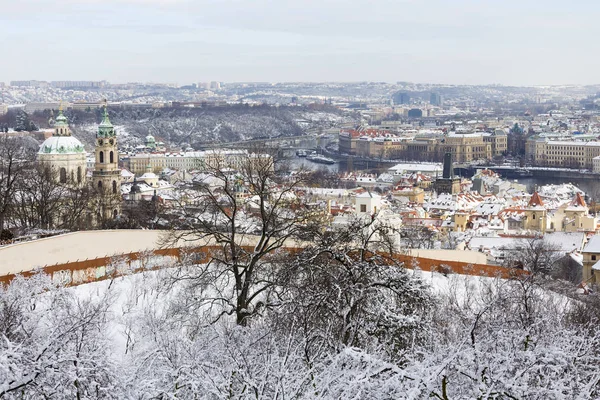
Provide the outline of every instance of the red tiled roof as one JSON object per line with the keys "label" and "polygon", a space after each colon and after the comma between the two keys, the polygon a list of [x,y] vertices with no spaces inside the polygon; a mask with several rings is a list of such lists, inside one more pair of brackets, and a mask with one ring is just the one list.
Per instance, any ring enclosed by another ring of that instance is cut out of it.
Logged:
{"label": "red tiled roof", "polygon": [[534,192],[530,200],[529,199],[528,207],[544,206],[544,204],[541,198],[537,192],[538,191]]}
{"label": "red tiled roof", "polygon": [[585,201],[579,192],[578,192],[575,197],[572,201],[570,205],[572,206],[576,206],[587,207]]}

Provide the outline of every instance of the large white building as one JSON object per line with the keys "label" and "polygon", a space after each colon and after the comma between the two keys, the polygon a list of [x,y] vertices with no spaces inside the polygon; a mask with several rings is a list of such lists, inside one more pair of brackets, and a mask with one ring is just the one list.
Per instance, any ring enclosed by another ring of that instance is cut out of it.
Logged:
{"label": "large white building", "polygon": [[246,150],[209,150],[203,151],[172,153],[167,152],[161,153],[142,153],[134,155],[124,159],[125,166],[131,171],[139,176],[145,173],[149,170],[153,172],[158,173],[166,169],[187,171],[194,170],[202,170],[208,167],[223,167],[235,169],[242,167],[249,160],[257,160],[261,157],[271,157],[265,154],[261,155],[248,153]]}

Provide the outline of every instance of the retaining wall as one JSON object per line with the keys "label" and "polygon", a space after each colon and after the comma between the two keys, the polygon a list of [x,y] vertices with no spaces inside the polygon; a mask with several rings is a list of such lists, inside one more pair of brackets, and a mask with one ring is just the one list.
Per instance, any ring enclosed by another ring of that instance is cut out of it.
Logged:
{"label": "retaining wall", "polygon": [[[138,272],[160,268],[167,268],[175,265],[186,255],[188,263],[201,264],[209,262],[213,255],[222,249],[218,246],[205,246],[192,249],[171,248],[145,252],[130,253],[112,257],[106,257],[42,267],[41,271],[51,276],[54,282],[69,286],[78,285],[112,278]],[[456,261],[446,261],[400,254],[396,254],[391,257],[383,255],[383,260],[403,262],[406,268],[438,272],[446,274],[454,273],[468,275],[490,277],[498,277],[506,279],[526,274],[526,271],[482,264],[473,264]],[[0,283],[6,284],[15,278],[16,274],[0,276]],[[286,247],[281,250],[293,253],[301,252],[303,248],[293,247]],[[29,271],[19,274],[27,277],[33,275],[38,271]],[[248,246],[247,250],[251,252],[252,248]]]}

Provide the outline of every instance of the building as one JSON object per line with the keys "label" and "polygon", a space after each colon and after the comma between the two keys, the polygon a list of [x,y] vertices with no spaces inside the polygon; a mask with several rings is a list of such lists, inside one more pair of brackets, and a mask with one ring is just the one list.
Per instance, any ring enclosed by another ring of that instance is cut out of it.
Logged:
{"label": "building", "polygon": [[423,161],[437,161],[443,158],[443,154],[452,153],[454,162],[466,163],[481,159],[488,160],[496,156],[502,155],[507,149],[507,135],[502,131],[491,133],[478,132],[468,133],[458,133],[452,132],[446,135],[441,135],[433,137],[413,137],[396,135],[387,130],[360,127],[355,129],[342,129],[339,134],[339,147],[340,153],[372,158],[385,158],[390,159],[399,158]]}
{"label": "building", "polygon": [[444,142],[439,144],[443,149],[444,153],[451,153],[455,162],[461,163],[465,163],[480,159],[488,160],[492,158],[492,148],[491,144],[484,141],[482,133],[456,133],[452,132],[447,135]]}
{"label": "building", "polygon": [[423,112],[421,109],[415,108],[411,108],[413,109],[408,110],[407,116],[410,118],[419,118],[423,117]]}
{"label": "building", "polygon": [[592,159],[592,171],[595,173],[600,173],[600,156],[597,156]]}
{"label": "building", "polygon": [[596,286],[600,280],[600,235],[596,235],[591,237],[582,252],[583,256],[583,279],[584,283]]}
{"label": "building", "polygon": [[395,105],[396,104],[409,104],[410,102],[410,96],[408,93],[404,92],[398,92],[393,95],[392,99]]}
{"label": "building", "polygon": [[442,97],[440,94],[433,92],[430,95],[430,104],[434,106],[438,106],[438,107],[442,106],[443,100],[442,102]]}
{"label": "building", "polygon": [[5,104],[0,104],[0,116],[4,115],[8,113],[8,106]]}
{"label": "building", "polygon": [[355,212],[360,215],[366,215],[370,216],[376,214],[381,208],[381,196],[375,193],[371,193],[370,191],[366,191],[362,193],[355,196]]}
{"label": "building", "polygon": [[72,136],[67,119],[63,114],[61,108],[55,122],[53,135],[44,141],[39,150],[37,156],[37,161],[45,167],[51,170],[55,179],[62,183],[71,184],[77,186],[84,186],[86,177],[86,153],[83,145],[79,140]]}
{"label": "building", "polygon": [[436,177],[443,172],[443,165],[439,163],[399,163],[387,170],[396,175],[423,174],[430,177]]}
{"label": "building", "polygon": [[589,209],[584,199],[580,193],[577,193],[575,197],[565,210],[565,219],[563,223],[564,230],[568,232],[574,232],[581,231],[594,232],[597,227],[597,219],[589,215]]}
{"label": "building", "polygon": [[396,157],[403,148],[403,143],[407,139],[392,135],[388,135],[384,136],[373,137],[365,136],[360,137],[356,144],[356,155],[361,157],[376,158],[388,159]]}
{"label": "building", "polygon": [[74,110],[79,110],[84,111],[96,109],[103,107],[103,103],[101,102],[75,102],[70,105],[70,107]]}
{"label": "building", "polygon": [[545,138],[535,137],[530,139],[526,143],[526,156],[535,166],[553,167],[594,169],[594,158],[600,156],[600,141],[573,141],[551,140]]}
{"label": "building", "polygon": [[152,151],[156,150],[157,144],[156,146],[156,141],[154,137],[155,136],[149,135],[145,137],[145,144],[146,148]]}
{"label": "building", "polygon": [[482,133],[483,142],[491,145],[491,152],[493,156],[499,156],[504,154],[507,152],[508,148],[507,134],[501,129],[497,129],[492,133]]}
{"label": "building", "polygon": [[340,130],[339,137],[339,151],[344,154],[357,155],[358,141],[362,138],[375,138],[385,136],[393,136],[389,131],[371,128],[366,128],[362,126],[356,127],[358,128],[344,129]]}
{"label": "building", "polygon": [[52,87],[64,89],[69,88],[79,88],[83,89],[94,88],[100,88],[105,87],[108,83],[105,81],[52,81],[50,84]]}
{"label": "building", "polygon": [[235,169],[241,168],[245,162],[255,160],[261,160],[265,157],[272,157],[265,154],[251,154],[244,150],[210,150],[208,151],[203,151],[172,153],[167,152],[155,153],[141,153],[128,157],[123,160],[126,168],[138,176],[146,173],[149,167],[152,172],[159,173],[165,169],[189,171],[192,170],[202,170],[212,167],[219,167]]}
{"label": "building", "polygon": [[121,194],[121,171],[118,165],[119,158],[118,153],[116,132],[109,119],[107,108],[105,104],[104,110],[103,119],[98,128],[96,136],[95,151],[95,167],[92,176],[93,184],[97,191],[99,196],[98,213],[98,219],[108,219],[115,218],[120,214],[122,197]]}
{"label": "building", "polygon": [[51,102],[47,103],[29,103],[25,105],[24,110],[26,112],[29,114],[40,111],[51,110],[56,110],[62,107],[69,108],[71,104],[64,104],[56,102]]}
{"label": "building", "polygon": [[26,80],[22,81],[12,81],[10,82],[10,86],[15,87],[47,87],[49,86],[48,82],[44,81],[30,80]]}
{"label": "building", "polygon": [[525,209],[523,221],[523,230],[530,230],[545,233],[547,226],[547,211],[541,198],[537,192],[534,192],[528,203],[527,207]]}

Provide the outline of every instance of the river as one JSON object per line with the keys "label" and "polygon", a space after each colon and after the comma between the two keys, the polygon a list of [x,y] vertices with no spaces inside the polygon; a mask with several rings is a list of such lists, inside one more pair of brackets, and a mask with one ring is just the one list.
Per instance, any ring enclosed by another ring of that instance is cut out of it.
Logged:
{"label": "river", "polygon": [[[595,179],[590,177],[582,178],[563,178],[541,177],[535,178],[529,177],[525,178],[513,179],[527,186],[528,192],[533,192],[536,187],[545,185],[571,183],[578,187],[588,195],[590,199],[600,203],[600,179]],[[323,169],[324,168],[332,172],[345,172],[351,170],[353,166],[349,166],[347,161],[339,161],[335,164],[330,165],[315,163],[299,157],[292,157],[286,160],[292,169],[296,169],[302,167],[313,170]],[[388,165],[377,165],[376,161],[372,167],[369,164],[369,172],[382,171],[388,168]],[[365,167],[361,168],[356,168],[361,170]]]}

